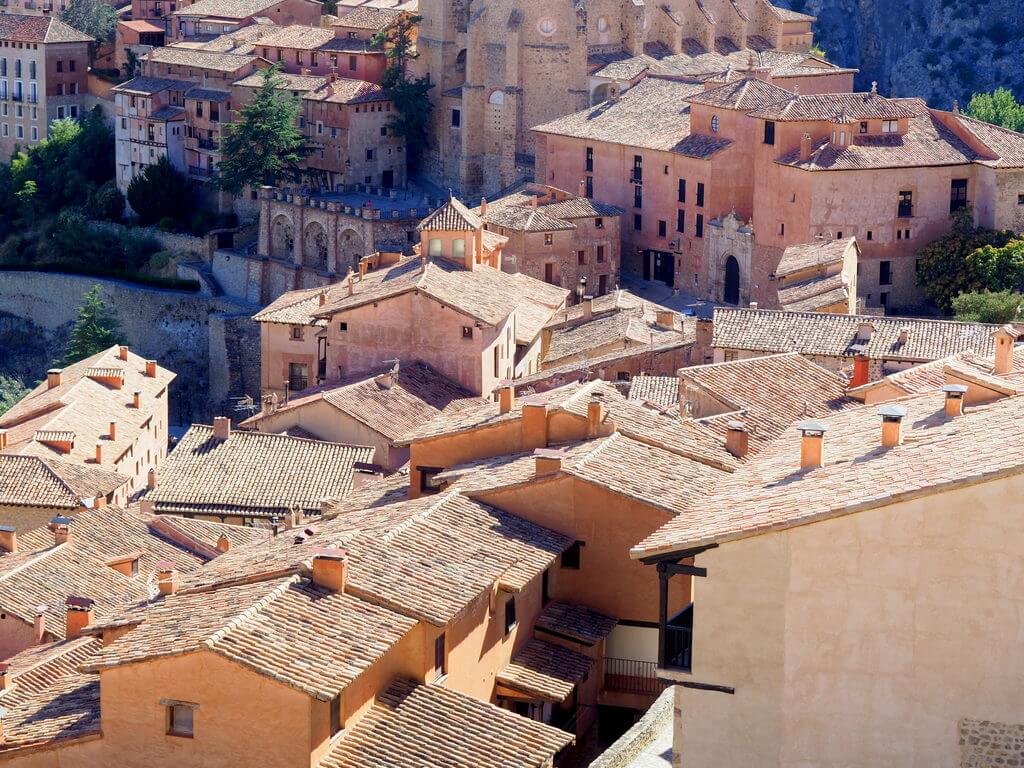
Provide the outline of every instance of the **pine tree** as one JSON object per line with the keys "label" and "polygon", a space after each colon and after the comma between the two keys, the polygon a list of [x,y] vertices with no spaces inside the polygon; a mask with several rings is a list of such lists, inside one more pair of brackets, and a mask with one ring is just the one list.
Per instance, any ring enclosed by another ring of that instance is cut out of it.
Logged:
{"label": "pine tree", "polygon": [[109,348],[116,344],[124,344],[124,339],[116,317],[103,301],[100,295],[100,287],[96,285],[84,295],[84,299],[65,351],[63,365],[69,365]]}
{"label": "pine tree", "polygon": [[218,165],[220,188],[238,195],[246,186],[264,184],[274,186],[285,178],[297,179],[300,175],[300,163],[308,152],[304,136],[298,127],[300,103],[283,89],[285,81],[279,76],[280,64],[262,71],[263,81],[255,95],[239,112],[237,121],[224,127],[227,135],[222,142],[223,159]]}
{"label": "pine tree", "polygon": [[372,40],[372,45],[384,49],[388,65],[382,80],[382,87],[396,108],[389,121],[390,132],[405,139],[407,164],[414,169],[423,151],[429,144],[428,124],[432,106],[428,94],[432,86],[427,78],[410,78],[407,69],[409,62],[418,57],[413,41],[413,33],[423,17],[403,12],[392,23],[376,34]]}

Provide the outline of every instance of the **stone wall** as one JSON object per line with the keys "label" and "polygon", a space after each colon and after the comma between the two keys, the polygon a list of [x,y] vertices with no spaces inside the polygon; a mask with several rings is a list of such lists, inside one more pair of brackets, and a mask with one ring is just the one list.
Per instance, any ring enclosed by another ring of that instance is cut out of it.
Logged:
{"label": "stone wall", "polygon": [[638,758],[669,729],[673,727],[673,719],[675,687],[670,686],[663,691],[655,702],[636,724],[625,733],[594,761],[590,764],[589,768],[635,768],[640,765]]}
{"label": "stone wall", "polygon": [[30,384],[42,378],[52,361],[59,359],[84,295],[93,285],[100,285],[104,301],[115,310],[130,347],[140,354],[152,358],[178,375],[170,391],[170,420],[173,425],[206,420],[224,409],[226,398],[248,394],[258,397],[259,344],[256,326],[249,318],[256,308],[232,299],[139,286],[127,282],[61,274],[22,272],[3,272],[0,287],[0,342],[5,328],[20,347],[29,347],[13,362],[0,352],[0,371],[14,373]]}
{"label": "stone wall", "polygon": [[982,721],[965,718],[959,723],[959,742],[961,749],[961,768],[1009,768],[1024,766],[1024,725]]}

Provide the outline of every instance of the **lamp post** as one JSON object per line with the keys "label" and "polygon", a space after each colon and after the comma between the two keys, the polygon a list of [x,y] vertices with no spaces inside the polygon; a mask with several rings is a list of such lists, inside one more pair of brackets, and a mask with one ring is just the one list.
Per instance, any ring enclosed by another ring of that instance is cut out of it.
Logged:
{"label": "lamp post", "polygon": [[578,305],[586,294],[586,288],[587,280],[586,276],[582,276],[579,280],[578,284],[576,288],[576,302]]}

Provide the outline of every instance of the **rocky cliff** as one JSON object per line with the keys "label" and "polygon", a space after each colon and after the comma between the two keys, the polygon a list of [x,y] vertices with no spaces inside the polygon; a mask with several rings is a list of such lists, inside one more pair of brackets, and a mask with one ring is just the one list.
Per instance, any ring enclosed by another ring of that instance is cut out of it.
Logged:
{"label": "rocky cliff", "polygon": [[883,94],[895,96],[923,96],[933,107],[949,109],[956,98],[964,105],[972,93],[1004,86],[1013,90],[1019,100],[1024,98],[1024,5],[1020,0],[778,0],[777,4],[818,16],[814,36],[832,62],[861,69],[856,83],[858,90],[867,90],[875,80]]}

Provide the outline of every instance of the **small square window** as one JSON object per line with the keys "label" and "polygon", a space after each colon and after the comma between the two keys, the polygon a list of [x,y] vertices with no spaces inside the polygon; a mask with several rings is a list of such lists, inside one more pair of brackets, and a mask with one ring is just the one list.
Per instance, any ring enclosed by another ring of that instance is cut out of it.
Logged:
{"label": "small square window", "polygon": [[348,328],[348,326],[347,322],[339,322],[339,331],[342,332],[347,332]]}
{"label": "small square window", "polygon": [[473,330],[472,326],[462,326],[462,338],[470,341],[473,337]]}
{"label": "small square window", "polygon": [[553,244],[553,233],[544,233],[544,245],[549,246]]}
{"label": "small square window", "polygon": [[1024,194],[1018,194],[1018,205],[1024,205]]}
{"label": "small square window", "polygon": [[859,132],[862,134],[866,134],[868,131],[868,121],[861,121],[859,125]]}
{"label": "small square window", "polygon": [[167,706],[168,716],[168,724],[167,733],[170,735],[188,738],[192,738],[194,734],[194,706],[186,704],[171,704]]}
{"label": "small square window", "polygon": [[505,634],[509,634],[516,625],[517,621],[516,616],[516,608],[515,597],[510,595],[506,601],[505,606],[505,625],[504,623]]}
{"label": "small square window", "polygon": [[303,340],[303,328],[300,326],[293,326],[291,330],[291,338],[294,340]]}
{"label": "small square window", "polygon": [[[596,229],[604,229],[604,222],[602,217],[598,217],[594,219]],[[1021,195],[1021,198],[1024,199],[1024,195]],[[1024,205],[1024,202],[1020,203]]]}
{"label": "small square window", "polygon": [[581,549],[583,542],[577,541],[563,552],[561,558],[561,567],[565,569],[579,570],[581,566]]}
{"label": "small square window", "polygon": [[866,239],[869,241],[873,240],[873,231],[869,230],[868,230],[866,234]]}

